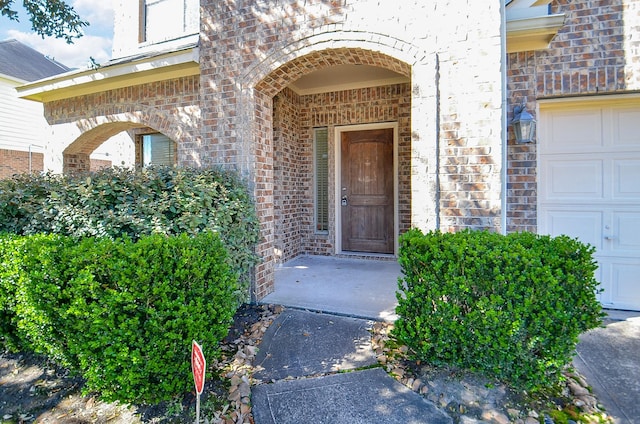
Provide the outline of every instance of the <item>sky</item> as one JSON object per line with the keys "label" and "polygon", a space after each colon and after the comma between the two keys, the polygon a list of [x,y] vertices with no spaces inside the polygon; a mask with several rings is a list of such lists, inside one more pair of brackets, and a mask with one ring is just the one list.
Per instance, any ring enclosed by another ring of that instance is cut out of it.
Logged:
{"label": "sky", "polygon": [[84,36],[74,40],[74,44],[67,44],[64,40],[51,37],[43,38],[32,31],[29,17],[23,9],[21,0],[15,0],[12,7],[18,11],[20,22],[12,21],[0,15],[0,40],[15,39],[33,48],[43,54],[71,68],[84,68],[88,66],[91,57],[98,63],[103,63],[111,59],[111,52],[113,32],[113,5],[111,0],[68,0],[67,3],[73,6],[82,19],[89,22],[89,26],[84,28]]}

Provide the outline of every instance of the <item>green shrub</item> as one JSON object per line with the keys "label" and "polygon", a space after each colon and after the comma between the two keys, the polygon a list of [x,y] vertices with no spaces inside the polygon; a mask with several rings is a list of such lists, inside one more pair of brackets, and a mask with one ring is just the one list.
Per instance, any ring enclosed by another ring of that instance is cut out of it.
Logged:
{"label": "green shrub", "polygon": [[21,274],[19,265],[22,259],[23,244],[25,239],[17,235],[0,233],[0,348],[4,347],[15,351],[21,347],[21,343],[16,328],[16,306],[17,290],[21,283],[23,275]]}
{"label": "green shrub", "polygon": [[508,381],[515,386],[534,391],[552,385],[559,380],[561,371],[571,360],[580,333],[600,325],[602,316],[601,307],[596,298],[597,286],[594,273],[597,266],[592,256],[594,249],[566,236],[552,238],[528,233],[516,233],[505,236],[495,233],[466,231],[448,234],[432,232],[425,235],[417,229],[403,234],[400,243],[400,261],[404,275],[399,284],[397,312],[399,316],[395,329],[395,336],[409,347],[415,357],[431,364],[446,364],[479,371]]}
{"label": "green shrub", "polygon": [[[45,354],[57,362],[70,367],[76,364],[73,358],[66,349],[64,328],[59,317],[59,310],[50,308],[46,309],[41,308],[45,299],[51,303],[65,292],[64,278],[63,274],[66,267],[64,259],[65,251],[74,245],[74,240],[68,237],[53,234],[47,235],[40,234],[21,238],[19,256],[15,256],[13,265],[18,271],[17,283],[14,287],[15,293],[13,339],[19,341],[16,347],[21,350],[25,350]],[[54,286],[50,293],[41,292],[42,281],[52,282]],[[39,297],[52,295],[54,299],[47,299]]]}
{"label": "green shrub", "polygon": [[209,357],[215,357],[219,343],[226,335],[238,305],[236,296],[237,276],[228,263],[226,250],[216,233],[203,232],[193,236],[168,236],[157,234],[135,240],[86,237],[78,242],[74,238],[56,235],[26,237],[20,271],[24,275],[16,290],[15,321],[16,332],[23,345],[54,358],[59,362],[81,373],[86,380],[86,390],[98,392],[103,399],[137,403],[155,403],[191,389],[190,358],[191,341],[195,339],[201,343]]}
{"label": "green shrub", "polygon": [[148,234],[196,234],[203,231],[217,231],[229,252],[229,262],[242,276],[238,294],[244,301],[248,298],[249,272],[258,261],[253,249],[259,238],[258,222],[250,196],[242,182],[234,174],[213,169],[174,168],[160,167],[135,171],[122,168],[111,168],[87,175],[22,175],[0,182],[0,230],[23,235],[45,233],[68,235],[77,238],[97,236],[115,238],[127,236],[133,240]]}

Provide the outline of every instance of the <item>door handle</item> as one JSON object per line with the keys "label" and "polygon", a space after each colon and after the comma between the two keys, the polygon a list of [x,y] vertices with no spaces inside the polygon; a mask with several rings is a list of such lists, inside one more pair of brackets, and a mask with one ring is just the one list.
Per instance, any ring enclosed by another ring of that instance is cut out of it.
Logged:
{"label": "door handle", "polygon": [[606,240],[613,240],[614,238],[613,236],[609,235],[605,235],[604,238]]}
{"label": "door handle", "polygon": [[343,195],[341,199],[341,206],[348,206],[348,202],[347,197],[346,195]]}

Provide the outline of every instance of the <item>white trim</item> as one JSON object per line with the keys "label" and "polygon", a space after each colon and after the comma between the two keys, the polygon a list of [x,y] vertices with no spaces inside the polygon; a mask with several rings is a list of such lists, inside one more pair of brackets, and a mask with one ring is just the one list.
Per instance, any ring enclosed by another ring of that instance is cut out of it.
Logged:
{"label": "white trim", "polygon": [[501,205],[500,222],[502,234],[507,234],[507,209],[508,205],[507,198],[508,192],[507,188],[508,180],[508,143],[507,136],[508,132],[507,111],[508,98],[507,85],[507,57],[506,52],[507,48],[506,29],[506,22],[505,3],[501,1],[501,88],[502,92],[501,101],[502,108],[501,119],[501,153],[502,157],[501,166]]}
{"label": "white trim", "polygon": [[557,14],[555,15],[548,15],[537,17],[513,20],[507,20],[506,24],[507,48],[507,53],[543,49],[548,48],[550,42],[564,25],[565,14]]}
{"label": "white trim", "polygon": [[609,105],[630,103],[634,105],[637,105],[640,98],[640,93],[630,93],[626,94],[619,94],[611,95],[607,94],[558,98],[546,99],[537,99],[537,116],[539,116],[539,110],[546,110],[562,108],[563,109],[573,107],[583,107],[593,105]]}
{"label": "white trim", "polygon": [[335,153],[334,157],[335,163],[334,181],[335,191],[334,212],[335,220],[335,254],[341,254],[345,253],[352,254],[355,252],[343,252],[342,247],[342,236],[341,207],[340,202],[341,196],[340,192],[341,188],[341,133],[346,132],[382,129],[393,129],[393,167],[394,209],[393,213],[394,217],[394,256],[398,255],[399,215],[399,196],[398,173],[398,122],[381,122],[379,123],[336,126],[334,130],[335,140]]}
{"label": "white trim", "polygon": [[199,49],[197,47],[164,54],[149,58],[145,58],[124,63],[111,65],[93,70],[86,70],[74,71],[26,84],[16,88],[21,98],[43,102],[95,93],[117,88],[144,83],[154,82],[174,77],[199,74]]}

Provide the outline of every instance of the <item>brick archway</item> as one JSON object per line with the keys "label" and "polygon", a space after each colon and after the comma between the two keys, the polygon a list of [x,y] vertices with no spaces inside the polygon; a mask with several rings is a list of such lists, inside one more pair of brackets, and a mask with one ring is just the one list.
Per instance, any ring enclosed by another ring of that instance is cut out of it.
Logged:
{"label": "brick archway", "polygon": [[107,113],[93,118],[78,119],[77,126],[84,132],[63,150],[63,172],[81,172],[90,170],[90,154],[109,138],[123,131],[141,128],[145,128],[160,132],[177,142],[179,147],[181,143],[190,141],[198,137],[198,132],[193,127],[188,130],[184,130],[184,124],[176,120],[173,116],[152,107],[141,109],[139,105],[121,105],[109,108],[114,112],[109,114],[107,110],[95,110],[98,114],[102,112]]}
{"label": "brick archway", "polygon": [[[249,67],[242,81],[243,97],[241,104],[253,107],[241,109],[247,123],[242,140],[254,140],[251,155],[254,159],[255,169],[248,171],[253,174],[253,190],[261,223],[262,241],[257,248],[257,253],[265,260],[257,267],[254,288],[254,297],[260,299],[272,291],[274,267],[277,259],[276,248],[278,237],[274,214],[275,197],[280,195],[274,185],[274,137],[273,133],[274,111],[274,96],[284,90],[288,85],[302,76],[317,70],[337,65],[368,65],[388,69],[411,79],[415,68],[419,69],[421,74],[433,75],[433,86],[412,92],[410,84],[408,90],[409,103],[422,104],[425,98],[431,103],[422,109],[428,113],[432,111],[435,116],[435,83],[436,67],[426,54],[418,54],[417,49],[398,40],[385,40],[371,41],[353,40],[353,33],[344,40],[331,39],[331,43],[304,41],[305,45],[279,50],[253,67]],[[436,124],[429,124],[428,130],[433,131],[429,139],[433,140],[434,152],[437,133]],[[412,132],[410,124],[404,136],[410,147]],[[409,121],[412,112],[409,108],[406,115]],[[432,201],[435,212],[435,194]],[[410,221],[411,210],[406,214]],[[338,48],[323,48],[336,45]],[[411,185],[410,181],[407,185],[409,192]],[[409,147],[407,154],[412,155]]]}

